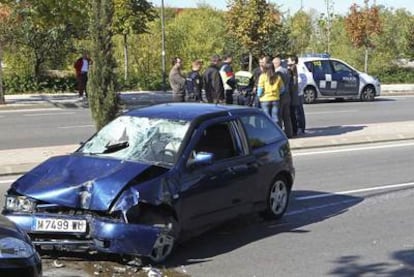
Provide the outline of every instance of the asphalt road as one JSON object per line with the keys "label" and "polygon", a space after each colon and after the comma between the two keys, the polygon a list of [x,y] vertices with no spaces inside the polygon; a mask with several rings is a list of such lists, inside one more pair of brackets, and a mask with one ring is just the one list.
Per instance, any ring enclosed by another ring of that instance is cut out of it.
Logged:
{"label": "asphalt road", "polygon": [[[95,129],[89,109],[79,109],[53,109],[31,110],[16,110],[0,111],[0,150],[44,146],[49,146],[71,144],[76,144],[86,140],[94,133]],[[412,111],[414,104],[414,96],[400,96],[398,97],[380,97],[374,102],[358,102],[354,101],[342,102],[334,102],[332,101],[309,105],[305,105],[305,109],[307,120],[307,127],[312,128],[332,126],[351,125],[387,122],[414,120],[414,114]]]}
{"label": "asphalt road", "polygon": [[[175,254],[166,266],[178,270],[185,269],[190,276],[353,276],[414,276],[414,238],[412,232],[414,225],[413,201],[414,193],[414,178],[411,167],[414,163],[414,141],[390,143],[294,151],[294,159],[297,175],[290,207],[285,218],[278,222],[263,221],[257,216],[236,220],[185,243],[177,248]],[[10,182],[18,176],[9,176],[0,178],[0,195],[3,195]],[[74,265],[69,262],[65,262],[66,267],[62,269],[61,277]]]}

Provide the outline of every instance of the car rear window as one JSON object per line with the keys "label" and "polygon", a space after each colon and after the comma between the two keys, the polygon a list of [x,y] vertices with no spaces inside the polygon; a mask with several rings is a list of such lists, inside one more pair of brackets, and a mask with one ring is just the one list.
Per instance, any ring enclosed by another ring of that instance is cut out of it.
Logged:
{"label": "car rear window", "polygon": [[275,142],[280,139],[283,135],[275,124],[271,120],[268,116],[264,115],[254,114],[256,115],[242,116],[241,120],[247,134],[248,141],[252,149],[255,149],[267,145],[271,144]]}

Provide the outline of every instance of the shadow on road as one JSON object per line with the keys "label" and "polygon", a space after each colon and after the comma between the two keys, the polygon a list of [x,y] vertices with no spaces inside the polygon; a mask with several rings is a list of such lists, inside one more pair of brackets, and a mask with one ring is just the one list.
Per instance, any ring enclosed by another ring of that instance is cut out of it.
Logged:
{"label": "shadow on road", "polygon": [[334,136],[362,130],[367,127],[362,125],[360,126],[333,126],[314,128],[310,128],[306,130],[306,134],[305,135],[301,135],[301,137],[309,137],[330,136]]}
{"label": "shadow on road", "polygon": [[[313,223],[320,222],[347,212],[349,208],[363,201],[363,198],[344,195],[329,195],[323,192],[311,191],[295,191],[292,195],[292,200],[290,204],[290,208],[283,219],[279,221],[266,221],[255,215],[250,216],[229,222],[224,225],[179,245],[170,260],[164,265],[168,268],[200,263],[208,262],[218,255],[229,252],[254,242],[283,233],[292,232],[300,234],[310,232],[302,228]],[[294,200],[298,197],[310,197],[312,196],[316,197],[315,199],[303,200]],[[321,195],[326,195],[321,199],[317,197]]]}
{"label": "shadow on road", "polygon": [[[414,276],[414,249],[407,249],[405,250],[397,251],[392,254],[392,258],[397,262],[392,264],[386,262],[382,262],[364,265],[359,261],[363,258],[359,256],[345,256],[341,257],[334,261],[335,264],[338,264],[337,268],[331,272],[332,275],[346,277],[361,276],[367,274],[374,276],[393,276],[397,277],[404,276]],[[391,266],[394,269],[390,269]]]}

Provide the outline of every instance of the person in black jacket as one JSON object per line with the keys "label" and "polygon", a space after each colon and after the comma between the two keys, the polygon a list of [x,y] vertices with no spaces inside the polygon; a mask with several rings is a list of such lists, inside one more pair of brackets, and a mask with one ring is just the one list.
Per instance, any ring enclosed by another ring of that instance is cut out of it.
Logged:
{"label": "person in black jacket", "polygon": [[203,75],[203,84],[207,100],[207,102],[212,103],[218,103],[223,102],[224,98],[224,93],[223,82],[219,71],[220,57],[217,55],[213,55],[211,58],[211,64],[206,70]]}
{"label": "person in black jacket", "polygon": [[188,73],[186,81],[186,102],[198,102],[202,101],[202,92],[203,82],[201,74],[200,76],[200,71],[202,67],[202,61],[198,59],[197,59],[192,62],[192,70]]}

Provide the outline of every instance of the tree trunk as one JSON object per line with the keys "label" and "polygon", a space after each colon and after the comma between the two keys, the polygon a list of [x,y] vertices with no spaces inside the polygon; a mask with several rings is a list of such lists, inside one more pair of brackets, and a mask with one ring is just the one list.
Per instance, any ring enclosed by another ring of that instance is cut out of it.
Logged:
{"label": "tree trunk", "polygon": [[126,81],[128,78],[128,69],[129,65],[128,54],[128,49],[127,34],[125,34],[123,35],[124,43],[123,41],[124,45],[124,80]]}
{"label": "tree trunk", "polygon": [[4,105],[5,103],[5,99],[3,87],[3,76],[2,59],[2,47],[0,44],[0,105]]}
{"label": "tree trunk", "polygon": [[368,47],[365,47],[365,52],[364,67],[364,72],[368,73]]}
{"label": "tree trunk", "polygon": [[251,51],[249,51],[249,71],[252,72],[252,66],[253,60],[253,56]]}

